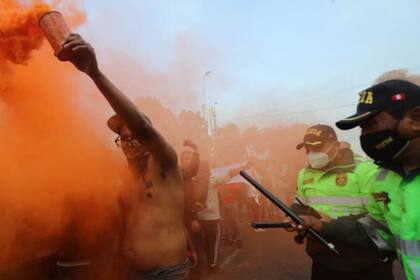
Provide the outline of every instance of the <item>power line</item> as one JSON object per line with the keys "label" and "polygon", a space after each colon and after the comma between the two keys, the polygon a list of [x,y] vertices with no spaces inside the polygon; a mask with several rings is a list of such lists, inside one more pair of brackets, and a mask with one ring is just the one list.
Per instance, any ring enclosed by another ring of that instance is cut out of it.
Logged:
{"label": "power line", "polygon": [[[240,119],[247,119],[269,114],[275,111],[284,110],[284,108],[288,108],[300,105],[323,98],[324,98],[331,95],[340,96],[349,93],[350,91],[355,92],[357,87],[358,88],[362,88],[365,84],[361,84],[359,85],[353,86],[334,90],[315,95],[305,99],[302,99],[296,102],[283,105],[280,107],[275,108],[262,112],[257,113],[239,118]],[[293,111],[291,114],[294,115]],[[237,117],[236,119],[232,119],[234,120],[238,119]]]}
{"label": "power line", "polygon": [[[280,110],[284,110],[284,108],[289,108],[320,99],[320,98],[332,95],[339,96],[346,94],[350,92],[355,92],[359,89],[361,89],[367,86],[365,82],[359,84],[335,90],[322,93],[296,102],[283,105],[280,107],[270,109],[266,111],[242,117],[230,119],[226,122],[240,120],[244,120],[252,118],[260,118],[265,116],[270,117],[272,112]],[[285,112],[277,116],[283,116],[300,114],[300,112],[291,112],[289,113]],[[415,70],[420,70],[420,66],[417,66],[409,68],[410,72],[417,71]],[[308,111],[303,111],[302,113],[310,112]],[[417,75],[412,73],[410,74],[415,76]],[[223,116],[223,114],[219,114],[219,116]],[[318,111],[317,109],[313,111]],[[344,106],[347,107],[347,105]],[[329,108],[324,108],[327,109]]]}
{"label": "power line", "polygon": [[[291,112],[279,113],[280,114],[266,115],[262,117],[276,118],[286,116],[303,114],[308,113],[313,113],[319,111],[329,110],[333,110],[356,106],[357,104],[353,103],[355,104],[350,104],[344,105],[325,107],[316,109],[300,111]],[[239,121],[246,120],[253,118],[255,118],[255,116],[246,116],[248,117],[244,117],[228,120],[230,121],[226,121],[226,123],[229,122]]]}

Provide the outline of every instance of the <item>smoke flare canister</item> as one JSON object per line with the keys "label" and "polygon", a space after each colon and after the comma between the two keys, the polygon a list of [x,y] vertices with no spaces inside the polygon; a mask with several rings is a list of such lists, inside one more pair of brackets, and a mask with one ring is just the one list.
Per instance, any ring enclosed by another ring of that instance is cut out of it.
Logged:
{"label": "smoke flare canister", "polygon": [[45,35],[50,44],[54,50],[54,54],[62,61],[69,60],[72,54],[71,50],[67,50],[63,49],[62,45],[65,40],[71,33],[70,29],[66,23],[61,13],[57,11],[51,11],[42,15],[39,20],[39,24]]}

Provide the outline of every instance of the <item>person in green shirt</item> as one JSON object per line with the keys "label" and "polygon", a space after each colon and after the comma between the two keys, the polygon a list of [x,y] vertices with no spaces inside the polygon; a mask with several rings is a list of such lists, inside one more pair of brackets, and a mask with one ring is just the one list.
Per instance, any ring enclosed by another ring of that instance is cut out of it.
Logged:
{"label": "person in green shirt", "polygon": [[[371,161],[365,160],[361,161],[356,159],[351,149],[341,146],[334,129],[328,125],[318,124],[307,129],[302,142],[296,148],[305,150],[308,158],[308,166],[300,170],[298,177],[297,200],[291,207],[298,214],[311,213],[325,221],[341,217],[351,217],[355,219],[367,213],[367,207],[370,182],[374,179],[378,171],[378,167]],[[306,251],[313,261],[311,275],[312,280],[323,279],[357,279],[361,280],[382,279],[392,279],[392,261],[383,262],[377,257],[375,249],[365,248],[355,245],[349,245],[342,242],[333,242],[341,253],[339,257],[308,236]],[[367,253],[371,258],[363,258]]]}
{"label": "person in green shirt", "polygon": [[320,231],[327,238],[332,237],[364,246],[374,246],[380,250],[384,250],[388,247],[395,249],[408,280],[420,279],[420,114],[420,87],[405,80],[389,80],[373,86],[361,92],[356,114],[336,123],[340,129],[349,129],[360,126],[361,130],[360,140],[362,148],[369,157],[373,159],[381,168],[371,186],[368,208],[369,214],[355,222],[344,218],[339,218],[327,223],[309,216],[302,216],[305,221],[305,225]]}

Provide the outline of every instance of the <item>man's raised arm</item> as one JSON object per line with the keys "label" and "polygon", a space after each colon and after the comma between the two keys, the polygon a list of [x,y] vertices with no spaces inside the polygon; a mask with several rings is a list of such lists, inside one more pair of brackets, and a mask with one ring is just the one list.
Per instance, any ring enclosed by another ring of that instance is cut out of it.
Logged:
{"label": "man's raised arm", "polygon": [[73,55],[70,61],[74,64],[76,68],[85,73],[93,80],[98,88],[117,114],[127,126],[133,134],[155,157],[161,164],[167,167],[175,167],[177,164],[177,156],[175,151],[152,125],[145,115],[137,109],[134,103],[115,86],[99,69],[94,50],[90,44],[83,40],[81,36],[77,34],[71,34],[64,43],[63,48],[72,50]]}

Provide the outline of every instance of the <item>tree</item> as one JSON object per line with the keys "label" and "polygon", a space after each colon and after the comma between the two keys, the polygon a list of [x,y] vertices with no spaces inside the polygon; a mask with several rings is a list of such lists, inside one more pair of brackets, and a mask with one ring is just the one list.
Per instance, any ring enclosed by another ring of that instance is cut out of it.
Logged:
{"label": "tree", "polygon": [[179,122],[180,132],[179,134],[186,139],[190,139],[194,141],[198,145],[200,152],[201,158],[209,158],[210,148],[211,144],[209,136],[207,131],[208,131],[207,123],[201,116],[200,112],[182,111],[179,116]]}
{"label": "tree", "polygon": [[215,156],[214,160],[216,165],[224,165],[240,161],[242,159],[244,152],[244,146],[240,142],[241,135],[237,124],[230,123],[220,128],[216,128],[215,133]]}
{"label": "tree", "polygon": [[374,84],[377,84],[388,80],[397,79],[401,79],[409,81],[416,84],[420,85],[420,75],[413,74],[408,71],[409,70],[404,68],[402,69],[397,69],[386,72],[379,76],[374,82]]}
{"label": "tree", "polygon": [[140,110],[144,113],[151,119],[152,123],[165,138],[170,143],[175,147],[179,147],[181,145],[182,137],[179,132],[179,125],[177,117],[172,111],[165,107],[156,99],[152,97],[140,97],[135,100],[136,105],[140,108]]}

